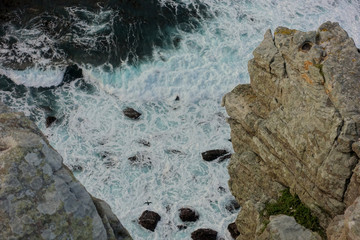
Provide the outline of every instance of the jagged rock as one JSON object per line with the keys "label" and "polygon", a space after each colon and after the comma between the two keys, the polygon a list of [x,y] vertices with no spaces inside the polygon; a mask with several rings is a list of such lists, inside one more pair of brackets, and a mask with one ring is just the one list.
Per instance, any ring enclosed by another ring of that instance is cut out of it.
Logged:
{"label": "jagged rock", "polygon": [[197,211],[193,209],[189,208],[183,208],[179,209],[179,215],[180,219],[184,222],[194,222],[198,220],[199,219],[199,215]]}
{"label": "jagged rock", "polygon": [[132,239],[106,203],[98,199],[93,198],[75,178],[71,172],[62,162],[62,158],[49,144],[47,140],[34,123],[27,118],[21,113],[11,113],[0,103],[0,205],[0,239],[33,239],[37,238],[56,239]]}
{"label": "jagged rock", "polygon": [[212,161],[224,155],[228,154],[228,151],[219,149],[214,149],[216,150],[212,150],[206,151],[202,153],[201,152],[203,160],[208,161]]}
{"label": "jagged rock", "polygon": [[203,229],[199,229],[191,233],[191,238],[194,240],[216,240],[217,236],[217,232],[211,229],[207,229],[201,228]]}
{"label": "jagged rock", "polygon": [[353,204],[348,207],[343,215],[336,216],[333,220],[329,225],[327,229],[327,234],[328,240],[358,240],[360,237],[360,196],[353,203]]}
{"label": "jagged rock", "polygon": [[124,115],[130,118],[135,120],[139,118],[142,114],[138,112],[132,108],[127,107],[127,108],[123,110]]}
{"label": "jagged rock", "polygon": [[177,225],[177,227],[180,231],[183,230],[187,229],[187,226],[183,225]]}
{"label": "jagged rock", "polygon": [[275,240],[321,240],[321,238],[318,234],[311,231],[305,228],[296,222],[294,218],[289,216],[283,215],[270,216],[270,221],[265,230],[258,239],[261,240],[266,240],[270,239]]}
{"label": "jagged rock", "polygon": [[317,31],[303,32],[282,27],[277,28],[273,36],[270,30],[265,33],[263,42],[253,51],[254,58],[249,61],[248,65],[250,84],[240,85],[224,96],[222,103],[230,117],[228,121],[231,128],[231,137],[234,151],[228,167],[230,176],[229,185],[232,192],[242,207],[240,214],[236,222],[241,236],[237,239],[255,239],[260,232],[262,221],[257,214],[263,209],[265,202],[278,197],[280,191],[285,187],[289,187],[291,192],[298,195],[302,202],[307,205],[318,218],[321,226],[325,228],[336,215],[342,214],[359,192],[359,176],[355,167],[359,162],[357,142],[359,138],[360,116],[359,112],[360,100],[360,55],[353,41],[337,23],[325,22]]}
{"label": "jagged rock", "polygon": [[238,230],[235,221],[234,223],[230,223],[228,226],[228,228],[227,228],[233,239],[236,239],[240,234]]}
{"label": "jagged rock", "polygon": [[151,231],[154,231],[157,225],[158,221],[162,220],[161,219],[160,215],[155,212],[147,210],[143,212],[139,219],[139,224],[145,228]]}

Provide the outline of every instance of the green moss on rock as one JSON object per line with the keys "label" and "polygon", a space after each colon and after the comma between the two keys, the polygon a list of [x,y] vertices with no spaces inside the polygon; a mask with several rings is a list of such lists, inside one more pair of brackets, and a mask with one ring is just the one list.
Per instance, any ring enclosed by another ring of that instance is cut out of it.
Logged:
{"label": "green moss on rock", "polygon": [[322,238],[325,238],[325,233],[323,229],[319,224],[318,218],[312,215],[311,210],[305,205],[301,201],[297,195],[293,196],[288,189],[282,190],[282,194],[275,203],[267,203],[264,209],[261,213],[262,217],[268,218],[272,215],[277,215],[282,214],[294,217],[297,223],[298,223],[306,228],[319,233]]}

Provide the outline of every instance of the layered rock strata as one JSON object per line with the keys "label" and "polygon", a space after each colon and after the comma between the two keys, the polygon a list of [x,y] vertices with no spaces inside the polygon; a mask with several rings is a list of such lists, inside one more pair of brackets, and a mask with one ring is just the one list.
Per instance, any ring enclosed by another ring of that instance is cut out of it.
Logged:
{"label": "layered rock strata", "polygon": [[353,41],[337,23],[325,22],[317,31],[303,32],[282,27],[277,28],[272,36],[270,29],[265,33],[264,40],[253,52],[254,58],[249,61],[248,65],[250,84],[240,85],[224,96],[223,103],[230,117],[228,121],[231,128],[231,135],[234,151],[228,168],[230,176],[229,185],[232,192],[243,208],[236,221],[240,236],[236,239],[256,239],[264,229],[261,213],[265,203],[278,197],[282,189],[290,188],[291,193],[297,194],[303,203],[307,205],[318,218],[322,227],[326,228],[335,216],[342,215],[360,194],[360,167],[359,163],[360,149],[360,54]]}
{"label": "layered rock strata", "polygon": [[49,144],[47,140],[33,122],[20,113],[12,112],[0,102],[0,235],[0,239],[125,239],[130,240],[131,238],[116,216],[111,210],[108,204],[101,200],[91,196],[86,190],[75,178],[70,170],[64,165],[61,157]]}

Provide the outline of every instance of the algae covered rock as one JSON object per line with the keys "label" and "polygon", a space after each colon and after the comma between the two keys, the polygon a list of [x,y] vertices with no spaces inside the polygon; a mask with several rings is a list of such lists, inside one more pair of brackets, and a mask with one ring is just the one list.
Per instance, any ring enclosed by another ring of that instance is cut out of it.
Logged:
{"label": "algae covered rock", "polygon": [[228,167],[230,176],[229,185],[232,192],[242,207],[239,217],[236,221],[240,235],[239,239],[255,239],[261,232],[264,221],[259,214],[267,202],[277,199],[284,188],[289,188],[292,194],[297,194],[302,202],[318,217],[320,225],[325,229],[335,216],[343,213],[359,194],[359,158],[360,114],[360,54],[352,39],[348,35],[337,23],[326,22],[320,26],[318,30],[306,32],[280,27],[276,29],[273,35],[269,29],[265,34],[264,40],[253,52],[254,58],[249,61],[248,65],[250,84],[240,85],[224,96],[223,103],[229,116],[232,143],[235,152],[232,156]]}
{"label": "algae covered rock", "polygon": [[32,121],[27,118],[21,113],[12,113],[0,102],[0,220],[0,239],[132,239],[129,235],[107,204],[97,199],[93,200],[91,195],[85,189],[75,178],[69,169],[63,164],[61,156],[51,147],[44,136]]}

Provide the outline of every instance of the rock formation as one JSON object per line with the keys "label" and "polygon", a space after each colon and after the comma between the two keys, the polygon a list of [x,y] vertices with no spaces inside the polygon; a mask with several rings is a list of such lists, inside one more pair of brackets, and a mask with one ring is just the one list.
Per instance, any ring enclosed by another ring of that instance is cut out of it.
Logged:
{"label": "rock formation", "polygon": [[111,210],[109,205],[102,200],[92,197],[86,190],[75,178],[72,173],[62,162],[62,158],[49,144],[47,140],[34,123],[24,116],[24,114],[12,112],[0,102],[0,220],[0,239],[119,239],[130,240],[131,238],[126,230]]}
{"label": "rock formation", "polygon": [[360,167],[359,163],[360,145],[360,54],[353,41],[337,23],[325,22],[317,31],[303,32],[282,27],[276,29],[273,36],[270,30],[265,33],[264,40],[253,52],[254,58],[249,61],[248,65],[250,84],[240,85],[224,96],[223,103],[230,117],[228,121],[231,128],[231,137],[235,153],[232,156],[228,167],[230,176],[229,185],[232,192],[242,207],[236,222],[240,235],[237,239],[256,239],[262,232],[265,226],[261,213],[266,203],[277,199],[281,190],[288,187],[292,194],[297,194],[303,203],[311,209],[313,214],[319,218],[320,224],[325,230],[334,217],[344,214],[345,209],[352,205],[360,193]]}

